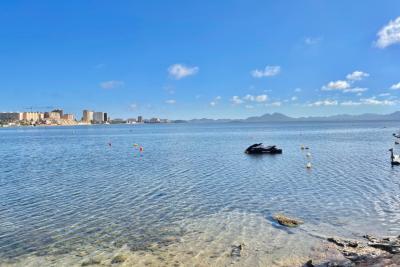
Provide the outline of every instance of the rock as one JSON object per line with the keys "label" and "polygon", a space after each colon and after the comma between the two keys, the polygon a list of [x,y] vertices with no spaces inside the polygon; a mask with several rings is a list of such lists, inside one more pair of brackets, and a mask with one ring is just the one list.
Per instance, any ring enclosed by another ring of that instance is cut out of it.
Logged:
{"label": "rock", "polygon": [[92,259],[90,259],[86,261],[82,262],[81,266],[85,266],[96,265],[100,265],[101,263],[101,261],[96,259],[90,258]]}
{"label": "rock", "polygon": [[231,248],[231,252],[230,256],[234,258],[242,257],[241,256],[241,252],[243,248],[243,245],[241,244],[237,245],[232,245]]}
{"label": "rock", "polygon": [[312,261],[313,260],[310,260],[306,262],[304,266],[305,267],[315,267]]}
{"label": "rock", "polygon": [[116,256],[112,259],[111,264],[113,264],[122,263],[126,261],[127,260],[127,256],[123,255],[120,255],[122,254]]}
{"label": "rock", "polygon": [[399,237],[395,237],[393,238],[387,237],[380,239],[377,238],[370,235],[368,235],[362,236],[369,241],[368,246],[383,250],[390,253],[391,254],[399,254],[400,252],[400,239]]}
{"label": "rock", "polygon": [[381,238],[377,238],[369,235],[365,235],[364,238],[369,242],[363,242],[359,241],[342,239],[334,237],[331,237],[326,240],[336,245],[339,252],[353,264],[357,266],[400,266],[400,238],[396,237],[388,238],[390,237]]}
{"label": "rock", "polygon": [[340,239],[335,237],[334,237],[327,238],[328,241],[333,243],[337,245],[337,246],[346,247],[350,247],[354,248],[358,247],[359,243],[358,241],[352,240],[348,240]]}
{"label": "rock", "polygon": [[277,214],[272,217],[281,225],[289,227],[296,227],[304,223],[302,221],[287,217],[287,216],[281,214]]}

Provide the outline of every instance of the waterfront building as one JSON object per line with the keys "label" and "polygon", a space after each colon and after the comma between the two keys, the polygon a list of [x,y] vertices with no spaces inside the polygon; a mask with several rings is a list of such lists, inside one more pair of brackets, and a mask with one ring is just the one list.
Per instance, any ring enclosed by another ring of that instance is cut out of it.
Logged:
{"label": "waterfront building", "polygon": [[75,118],[73,114],[64,114],[62,117],[62,119],[70,121],[73,121]]}
{"label": "waterfront building", "polygon": [[159,123],[162,121],[158,118],[151,118],[149,122],[152,123]]}
{"label": "waterfront building", "polygon": [[93,119],[94,123],[103,123],[104,121],[104,113],[102,112],[94,112],[93,115]]}
{"label": "waterfront building", "polygon": [[119,124],[126,123],[126,121],[120,118],[118,118],[110,120],[110,123],[113,124]]}
{"label": "waterfront building", "polygon": [[59,112],[57,112],[51,111],[53,112],[49,112],[48,115],[48,119],[53,120],[60,120],[61,118],[61,116]]}
{"label": "waterfront building", "polygon": [[1,112],[0,115],[0,121],[19,121],[23,119],[23,117],[22,113],[18,112]]}
{"label": "waterfront building", "polygon": [[28,121],[37,122],[44,119],[44,113],[36,112],[23,112],[22,115],[22,120]]}
{"label": "waterfront building", "polygon": [[59,113],[61,119],[63,117],[64,113],[65,112],[61,109],[56,109],[51,112],[58,113]]}
{"label": "waterfront building", "polygon": [[137,121],[138,123],[142,123],[143,121],[143,120],[142,116],[138,116]]}
{"label": "waterfront building", "polygon": [[136,124],[136,119],[134,118],[130,118],[126,120],[126,123],[129,124]]}
{"label": "waterfront building", "polygon": [[93,111],[85,110],[83,112],[83,116],[82,120],[85,122],[89,123],[93,121],[93,117],[94,113]]}
{"label": "waterfront building", "polygon": [[106,122],[110,121],[109,120],[108,115],[107,113],[104,113],[104,117],[103,121]]}

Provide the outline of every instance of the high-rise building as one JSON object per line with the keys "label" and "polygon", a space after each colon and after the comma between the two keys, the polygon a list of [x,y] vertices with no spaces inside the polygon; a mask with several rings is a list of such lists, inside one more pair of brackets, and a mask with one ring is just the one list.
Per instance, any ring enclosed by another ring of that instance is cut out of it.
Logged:
{"label": "high-rise building", "polygon": [[0,114],[0,121],[18,121],[23,119],[23,113],[15,112],[3,112],[1,113]]}
{"label": "high-rise building", "polygon": [[103,123],[104,121],[104,113],[102,112],[94,112],[93,117],[93,121],[96,123]]}
{"label": "high-rise building", "polygon": [[108,114],[106,113],[104,113],[104,119],[103,120],[104,122],[108,122]]}
{"label": "high-rise building", "polygon": [[73,114],[64,114],[62,118],[62,119],[70,121],[73,121],[75,119]]}
{"label": "high-rise building", "polygon": [[57,120],[61,119],[61,117],[59,112],[56,112],[52,111],[54,112],[49,112],[48,114],[48,118],[52,120]]}
{"label": "high-rise building", "polygon": [[22,120],[30,121],[35,122],[42,120],[44,118],[44,114],[43,113],[35,112],[23,112],[22,115]]}
{"label": "high-rise building", "polygon": [[83,116],[82,120],[87,123],[89,123],[93,121],[93,117],[94,113],[93,111],[85,110],[83,112]]}
{"label": "high-rise building", "polygon": [[137,121],[138,123],[142,123],[143,121],[143,120],[142,116],[138,116]]}
{"label": "high-rise building", "polygon": [[59,113],[61,119],[63,117],[64,113],[64,111],[60,109],[56,109],[51,112],[58,113]]}

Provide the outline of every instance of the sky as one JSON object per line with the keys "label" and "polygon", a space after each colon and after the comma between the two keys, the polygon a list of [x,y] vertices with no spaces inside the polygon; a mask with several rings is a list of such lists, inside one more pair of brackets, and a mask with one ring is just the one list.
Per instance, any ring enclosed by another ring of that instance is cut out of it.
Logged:
{"label": "sky", "polygon": [[241,118],[275,112],[283,113],[293,117],[331,115],[335,114],[388,113],[400,110],[400,0],[334,0],[283,0],[177,1],[136,1],[74,0],[64,1],[42,0],[6,0],[0,3],[0,111],[43,111],[52,107],[62,108],[68,113],[75,113],[79,119],[84,109],[108,112],[112,118],[126,118],[139,116],[177,119],[206,118]]}

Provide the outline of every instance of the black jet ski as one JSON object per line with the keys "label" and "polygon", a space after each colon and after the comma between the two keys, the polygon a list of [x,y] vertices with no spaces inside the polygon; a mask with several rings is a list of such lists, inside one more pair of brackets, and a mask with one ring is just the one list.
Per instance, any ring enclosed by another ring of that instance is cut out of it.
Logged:
{"label": "black jet ski", "polygon": [[257,144],[254,144],[248,147],[245,151],[246,154],[280,154],[282,153],[282,149],[278,149],[275,145],[271,146],[266,146],[266,147],[261,143]]}

